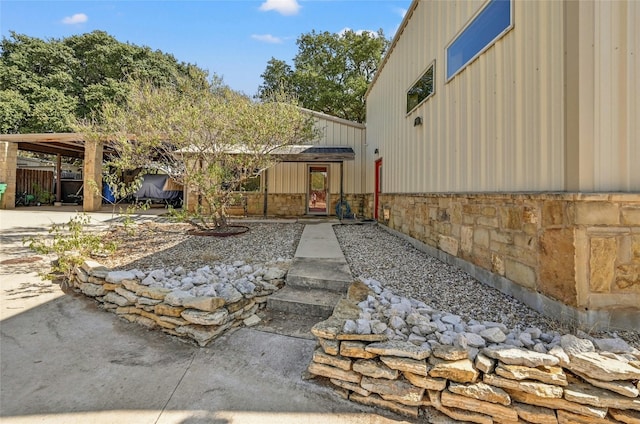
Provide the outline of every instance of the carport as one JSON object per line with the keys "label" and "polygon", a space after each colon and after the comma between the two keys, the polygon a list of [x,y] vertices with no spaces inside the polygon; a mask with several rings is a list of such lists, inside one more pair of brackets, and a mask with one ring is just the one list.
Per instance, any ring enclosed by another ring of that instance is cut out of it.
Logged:
{"label": "carport", "polygon": [[[58,182],[61,181],[61,162],[63,156],[83,159],[83,181],[84,187],[89,187],[88,181],[94,181],[98,187],[102,187],[102,168],[103,156],[110,154],[110,149],[102,142],[84,140],[80,133],[41,133],[39,134],[0,134],[0,182],[7,185],[6,190],[0,201],[0,209],[11,209],[15,207],[16,192],[17,158],[19,150],[55,155],[57,163],[56,169]],[[86,190],[83,199],[83,211],[87,212],[100,210],[102,202],[100,193],[94,193],[90,190]],[[56,201],[61,202],[61,184],[57,183],[56,188]]]}

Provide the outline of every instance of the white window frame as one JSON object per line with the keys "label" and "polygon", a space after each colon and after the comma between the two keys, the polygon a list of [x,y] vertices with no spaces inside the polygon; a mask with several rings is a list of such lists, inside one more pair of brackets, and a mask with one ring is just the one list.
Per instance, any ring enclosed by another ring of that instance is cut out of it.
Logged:
{"label": "white window frame", "polygon": [[510,4],[510,24],[473,56],[459,67],[450,77],[447,77],[448,73],[448,50],[464,33],[476,20],[479,16],[488,6],[493,0],[487,0],[486,2],[467,22],[456,34],[446,46],[444,55],[445,59],[445,83],[449,82],[465,69],[481,55],[491,47],[514,27],[514,8],[515,4],[514,0],[508,0]]}

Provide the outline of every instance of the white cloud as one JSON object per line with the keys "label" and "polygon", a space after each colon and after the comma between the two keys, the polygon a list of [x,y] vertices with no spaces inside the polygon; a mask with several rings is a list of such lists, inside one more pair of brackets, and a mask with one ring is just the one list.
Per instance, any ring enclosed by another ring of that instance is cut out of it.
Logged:
{"label": "white cloud", "polygon": [[276,11],[283,15],[293,15],[297,14],[301,7],[297,0],[267,0],[261,4],[259,10],[264,11]]}
{"label": "white cloud", "polygon": [[62,19],[62,23],[65,24],[78,24],[82,23],[87,22],[88,18],[87,14],[81,13],[77,13],[71,16],[68,16]]}
{"label": "white cloud", "polygon": [[283,39],[279,37],[274,36],[270,34],[252,34],[250,38],[263,42],[275,44],[283,43]]}
{"label": "white cloud", "polygon": [[395,12],[401,16],[401,18],[404,18],[407,12],[407,9],[401,8],[397,8],[396,7]]}

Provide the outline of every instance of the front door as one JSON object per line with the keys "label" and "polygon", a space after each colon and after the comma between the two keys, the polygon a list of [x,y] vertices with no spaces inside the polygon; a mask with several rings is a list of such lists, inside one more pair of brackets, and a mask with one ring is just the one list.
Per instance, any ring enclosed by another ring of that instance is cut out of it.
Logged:
{"label": "front door", "polygon": [[328,168],[327,166],[317,166],[309,166],[308,184],[307,205],[307,210],[309,214],[326,215],[328,211]]}

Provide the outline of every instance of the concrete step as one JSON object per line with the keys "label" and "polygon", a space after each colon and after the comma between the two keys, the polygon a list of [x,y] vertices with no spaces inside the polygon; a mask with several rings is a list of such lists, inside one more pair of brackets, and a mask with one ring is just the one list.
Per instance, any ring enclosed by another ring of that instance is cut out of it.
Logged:
{"label": "concrete step", "polygon": [[262,319],[258,324],[251,328],[254,330],[310,340],[315,340],[315,336],[311,333],[311,329],[314,325],[323,320],[323,318],[306,315],[296,314],[273,310],[268,308],[264,308],[256,313]]}
{"label": "concrete step", "polygon": [[304,257],[295,257],[287,275],[286,280],[287,286],[312,289],[323,289],[329,291],[340,293],[346,293],[349,286],[353,281],[353,278],[346,260],[342,259],[316,258]]}
{"label": "concrete step", "polygon": [[328,318],[332,313],[335,306],[342,296],[340,293],[319,289],[313,289],[298,287],[286,286],[269,297],[267,301],[267,308],[272,310],[295,314],[312,316],[324,319]]}

